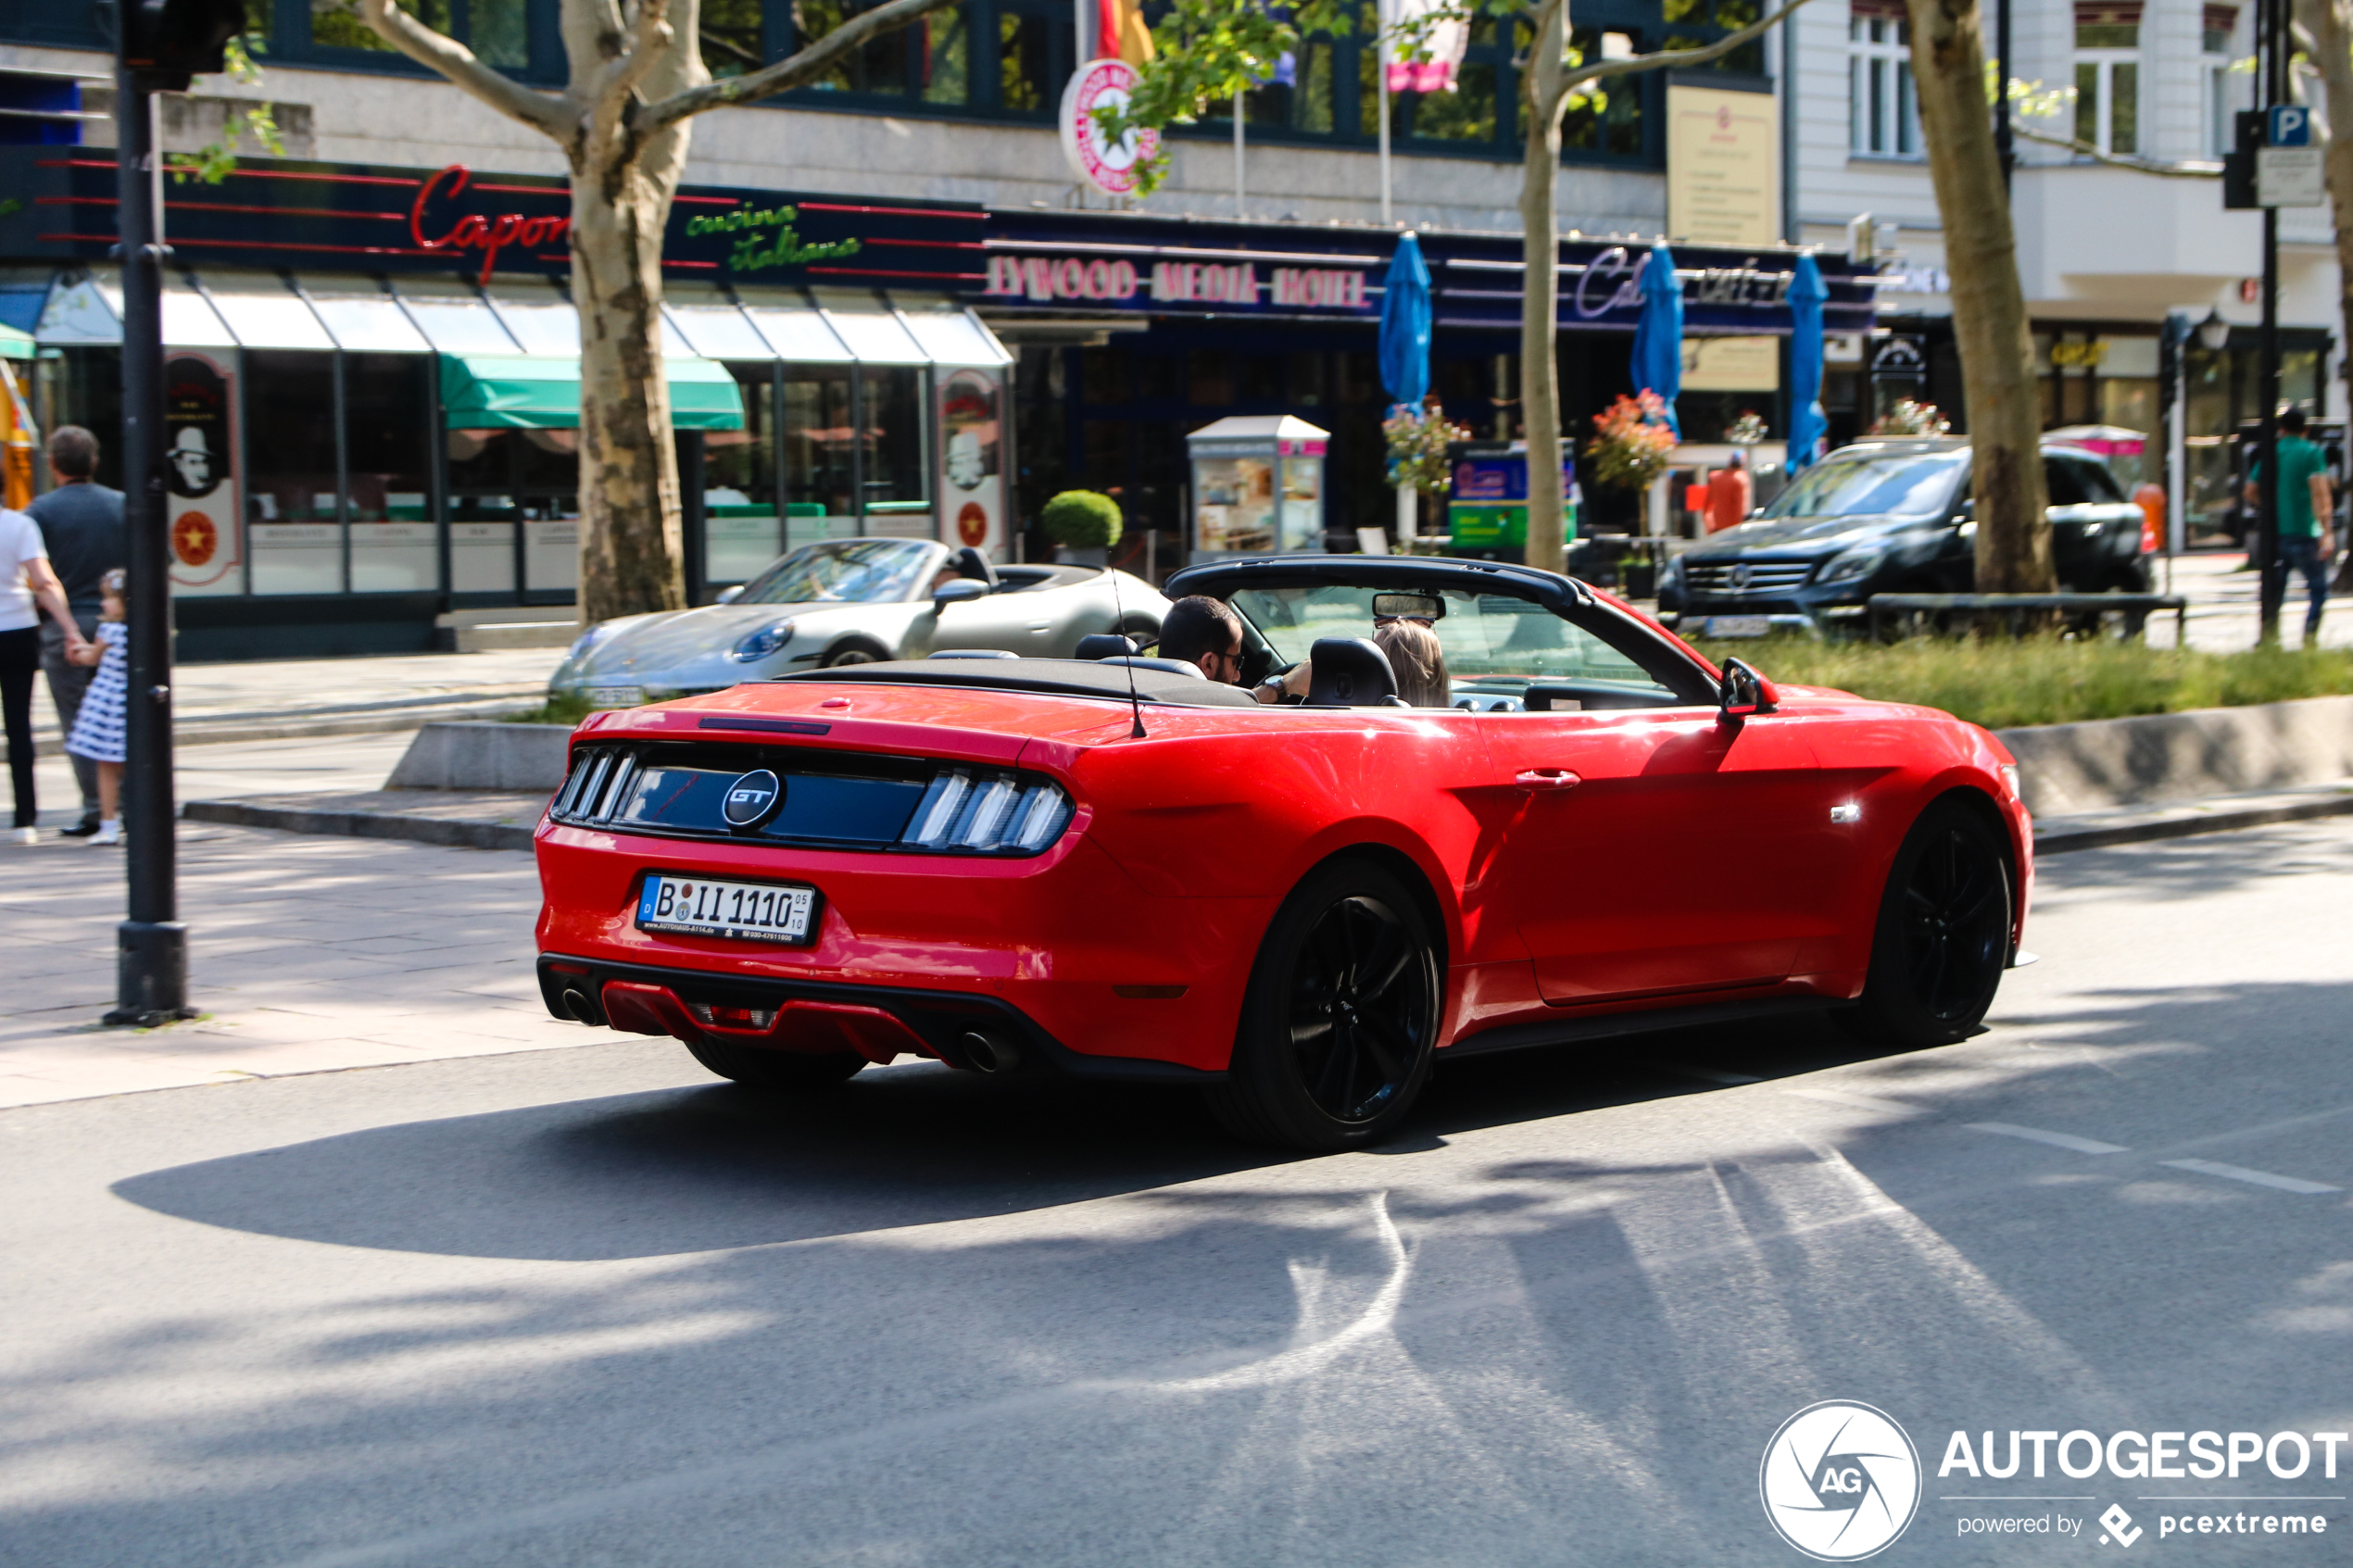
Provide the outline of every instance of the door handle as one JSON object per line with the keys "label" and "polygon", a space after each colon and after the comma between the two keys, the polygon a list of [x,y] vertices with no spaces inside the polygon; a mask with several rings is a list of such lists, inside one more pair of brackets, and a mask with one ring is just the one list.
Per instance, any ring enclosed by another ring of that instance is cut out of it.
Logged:
{"label": "door handle", "polygon": [[1520,787],[1532,790],[1563,790],[1575,787],[1582,782],[1580,776],[1573,771],[1562,768],[1538,768],[1524,771],[1516,775],[1515,784]]}

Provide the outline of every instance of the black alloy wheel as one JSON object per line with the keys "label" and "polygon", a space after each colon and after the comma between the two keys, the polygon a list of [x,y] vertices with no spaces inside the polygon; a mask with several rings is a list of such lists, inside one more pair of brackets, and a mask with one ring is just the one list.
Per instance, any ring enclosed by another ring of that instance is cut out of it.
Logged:
{"label": "black alloy wheel", "polygon": [[834,650],[820,661],[820,669],[883,661],[886,656],[867,645],[852,644]]}
{"label": "black alloy wheel", "polygon": [[1227,1081],[1212,1092],[1212,1104],[1228,1129],[1248,1140],[1324,1152],[1363,1147],[1385,1135],[1406,1115],[1428,1076],[1438,1023],[1440,983],[1435,949],[1417,907],[1395,878],[1373,864],[1343,860],[1313,872],[1277,913],[1253,970]]}
{"label": "black alloy wheel", "polygon": [[1987,813],[1949,799],[1933,804],[1915,824],[1894,858],[1877,925],[1864,997],[1849,1017],[1868,1038],[1903,1049],[1954,1043],[1972,1034],[1988,1011],[2009,960],[2014,901],[2013,878],[2005,845]]}

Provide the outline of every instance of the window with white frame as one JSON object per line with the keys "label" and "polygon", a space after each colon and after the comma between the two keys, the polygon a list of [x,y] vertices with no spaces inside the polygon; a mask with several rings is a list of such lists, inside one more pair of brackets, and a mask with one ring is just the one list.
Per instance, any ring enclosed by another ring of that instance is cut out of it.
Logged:
{"label": "window with white frame", "polygon": [[1850,0],[1850,151],[1856,156],[1909,158],[1924,156],[1909,52],[1908,23],[1903,0]]}
{"label": "window with white frame", "polygon": [[2075,6],[2075,140],[2108,154],[2133,154],[2139,151],[2138,123],[2141,5],[2134,0],[2080,0]]}
{"label": "window with white frame", "polygon": [[[2208,151],[2212,157],[2223,157],[2234,149],[2233,112],[2248,94],[2246,86],[2235,86],[2241,81],[2231,73],[2232,46],[2238,15],[2233,7],[2211,5],[2204,6],[2200,68],[2205,103]],[[2251,76],[2243,80],[2251,84]]]}

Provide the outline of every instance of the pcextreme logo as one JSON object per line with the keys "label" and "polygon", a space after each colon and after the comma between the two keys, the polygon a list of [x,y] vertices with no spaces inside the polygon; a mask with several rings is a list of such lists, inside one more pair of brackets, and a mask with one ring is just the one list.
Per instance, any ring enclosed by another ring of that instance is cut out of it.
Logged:
{"label": "pcextreme logo", "polygon": [[1843,1562],[1869,1558],[1900,1537],[1914,1517],[1920,1497],[1922,1469],[1918,1454],[1903,1427],[1877,1408],[1853,1401],[1827,1400],[1806,1408],[1785,1421],[1767,1447],[1760,1468],[1760,1492],[1768,1520],[1791,1547],[1818,1561]]}

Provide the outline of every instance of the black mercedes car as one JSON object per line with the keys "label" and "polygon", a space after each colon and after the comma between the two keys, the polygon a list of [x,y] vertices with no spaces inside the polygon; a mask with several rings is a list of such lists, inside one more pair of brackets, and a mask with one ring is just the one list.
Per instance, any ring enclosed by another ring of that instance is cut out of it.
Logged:
{"label": "black mercedes car", "polygon": [[[1967,593],[1973,589],[1974,527],[1969,483],[1970,450],[1963,439],[1873,440],[1842,447],[1799,475],[1776,499],[1748,521],[1704,540],[1672,562],[1662,575],[1657,594],[1660,616],[1688,634],[1756,634],[1773,624],[1832,626],[1864,617],[1869,597],[1877,592]],[[2056,568],[2064,590],[2148,592],[2149,570],[2143,549],[2143,514],[2097,456],[2054,444],[2043,449]]]}

